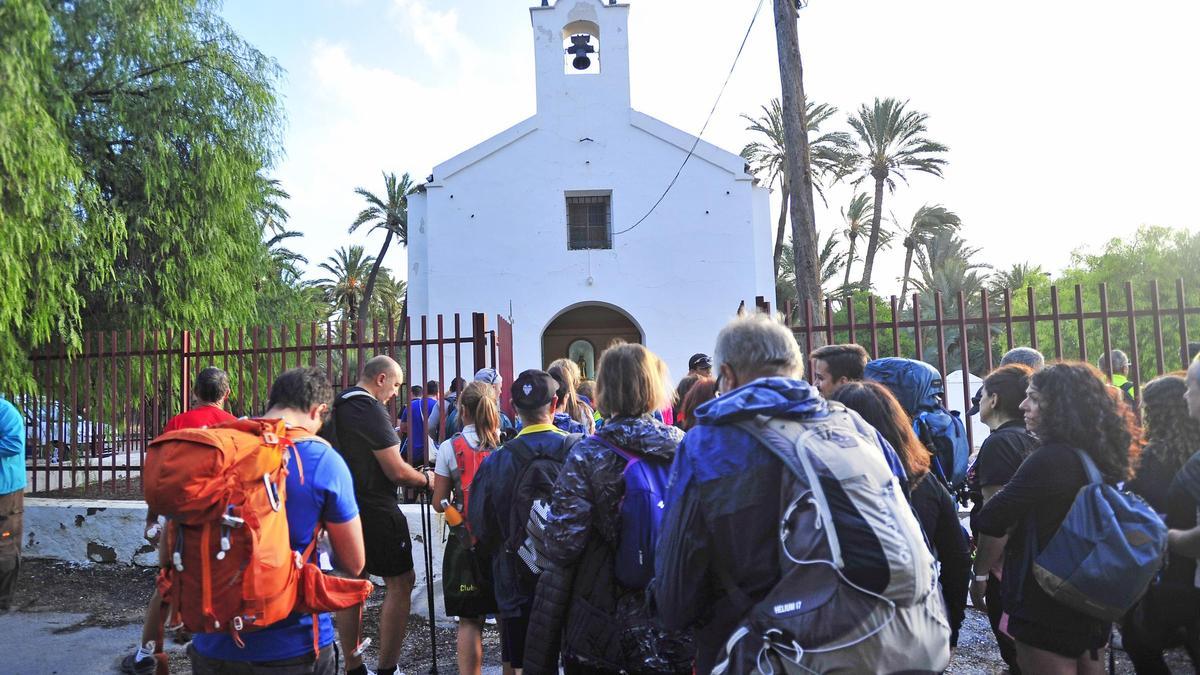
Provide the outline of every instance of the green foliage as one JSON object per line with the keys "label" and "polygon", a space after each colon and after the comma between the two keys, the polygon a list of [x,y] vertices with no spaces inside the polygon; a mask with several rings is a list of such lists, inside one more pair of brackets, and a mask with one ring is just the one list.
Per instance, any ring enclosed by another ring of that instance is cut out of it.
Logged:
{"label": "green foliage", "polygon": [[0,285],[0,390],[29,390],[33,385],[26,358],[31,347],[59,338],[76,350],[80,344],[81,319],[86,293],[112,282],[117,245],[124,235],[124,217],[109,207],[79,161],[67,130],[75,111],[75,103],[63,89],[47,85],[55,80],[57,61],[54,42],[54,25],[43,2],[13,0],[0,3],[0,228],[5,240],[0,249],[0,268],[5,271],[4,283]]}
{"label": "green foliage", "polygon": [[24,355],[56,339],[77,350],[82,329],[190,328],[251,323],[262,318],[256,299],[267,257],[261,218],[270,196],[260,176],[277,155],[281,112],[274,90],[278,67],[236,35],[219,16],[213,0],[110,0],[106,2],[45,3],[34,0],[5,0],[0,8],[0,223],[10,243],[0,255],[9,281],[0,301],[0,389],[29,387]]}
{"label": "green foliage", "polygon": [[382,198],[361,187],[356,188],[355,192],[366,200],[368,206],[361,211],[349,228],[349,232],[353,233],[360,225],[371,224],[371,230],[382,229],[386,231],[385,240],[371,268],[362,300],[364,304],[371,306],[376,282],[384,259],[394,236],[398,239],[401,246],[407,246],[407,197],[415,188],[409,174],[405,173],[399,180],[394,173],[384,174],[385,192]]}
{"label": "green foliage", "polygon": [[365,254],[364,246],[352,245],[337,249],[336,253],[318,266],[332,276],[315,281],[324,293],[326,301],[335,307],[341,318],[353,325],[358,319],[368,276],[376,258]]}

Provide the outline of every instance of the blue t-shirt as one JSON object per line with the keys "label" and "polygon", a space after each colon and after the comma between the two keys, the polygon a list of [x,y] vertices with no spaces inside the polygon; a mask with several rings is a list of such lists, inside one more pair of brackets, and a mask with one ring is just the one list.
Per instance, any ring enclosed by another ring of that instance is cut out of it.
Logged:
{"label": "blue t-shirt", "polygon": [[[426,435],[424,431],[425,420],[437,405],[437,399],[430,397],[410,400],[409,407],[402,416],[402,421],[409,421],[409,445],[413,452],[414,463],[425,457],[423,453]],[[421,407],[425,408],[422,413]]]}
{"label": "blue t-shirt", "polygon": [[[289,464],[286,492],[286,509],[292,548],[302,553],[311,541],[317,523],[345,523],[358,515],[351,475],[342,457],[335,451],[320,441],[303,440],[297,442]],[[227,633],[199,633],[193,635],[193,643],[200,654],[208,658],[232,661],[273,661],[294,658],[311,653],[313,649],[312,615],[294,615],[260,631],[241,633],[245,648],[239,648]],[[323,648],[334,641],[334,633],[330,613],[319,615],[319,646]],[[302,465],[304,480],[292,464],[298,456]]]}
{"label": "blue t-shirt", "polygon": [[0,494],[6,494],[25,489],[26,483],[25,451],[26,433],[24,420],[20,412],[7,400],[0,396]]}

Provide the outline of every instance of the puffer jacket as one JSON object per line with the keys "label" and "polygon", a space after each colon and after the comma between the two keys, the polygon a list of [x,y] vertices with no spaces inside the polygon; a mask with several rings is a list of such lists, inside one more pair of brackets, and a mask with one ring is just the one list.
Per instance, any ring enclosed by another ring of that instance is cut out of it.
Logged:
{"label": "puffer jacket", "polygon": [[[697,425],[686,434],[672,466],[665,518],[655,557],[656,575],[651,588],[658,618],[667,629],[694,629],[697,648],[696,673],[710,673],[720,650],[741,618],[739,604],[720,580],[724,577],[754,603],[766,595],[782,576],[779,558],[780,477],[787,468],[767,449],[734,423],[759,415],[800,420],[823,419],[829,415],[827,402],[806,382],[778,377],[757,379],[705,403],[694,412]],[[894,475],[905,489],[907,484],[899,457],[878,432],[855,415],[856,431],[876,441]]]}
{"label": "puffer jacket", "polygon": [[614,579],[614,555],[620,532],[619,505],[624,492],[625,459],[598,440],[596,436],[631,453],[654,456],[670,463],[683,432],[647,416],[639,418],[610,418],[596,435],[580,441],[568,456],[553,495],[544,536],[544,555],[554,564],[540,576],[528,628],[523,670],[530,675],[558,672],[557,656],[560,643],[563,657],[595,669],[633,673],[691,673],[694,649],[688,632],[667,633],[658,628],[649,613],[644,592],[625,588]]}

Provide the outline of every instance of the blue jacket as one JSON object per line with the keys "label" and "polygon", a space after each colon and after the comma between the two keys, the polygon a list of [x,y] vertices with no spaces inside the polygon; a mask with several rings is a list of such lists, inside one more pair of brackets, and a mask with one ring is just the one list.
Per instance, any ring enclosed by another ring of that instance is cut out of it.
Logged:
{"label": "blue jacket", "polygon": [[[697,426],[689,431],[679,447],[672,466],[665,521],[656,556],[656,578],[651,589],[659,618],[667,630],[696,629],[697,672],[710,672],[719,651],[741,616],[726,592],[721,578],[729,580],[753,601],[763,598],[781,576],[778,547],[782,462],[734,423],[759,415],[797,419],[818,419],[828,415],[827,403],[806,382],[782,378],[763,378],[749,383],[704,404],[695,411]],[[876,439],[893,472],[906,487],[904,470],[894,450],[874,429],[862,421],[859,431]]]}

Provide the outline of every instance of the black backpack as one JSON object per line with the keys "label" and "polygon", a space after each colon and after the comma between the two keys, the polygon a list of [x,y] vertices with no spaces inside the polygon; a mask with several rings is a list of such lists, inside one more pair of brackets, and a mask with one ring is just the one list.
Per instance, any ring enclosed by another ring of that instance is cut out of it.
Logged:
{"label": "black backpack", "polygon": [[547,513],[554,487],[568,453],[582,437],[581,433],[564,435],[559,446],[548,453],[535,451],[521,438],[516,438],[505,445],[513,454],[517,470],[508,518],[509,535],[504,544],[504,552],[518,556],[521,562],[516,565],[518,578],[523,591],[532,593],[545,562],[538,555]]}

